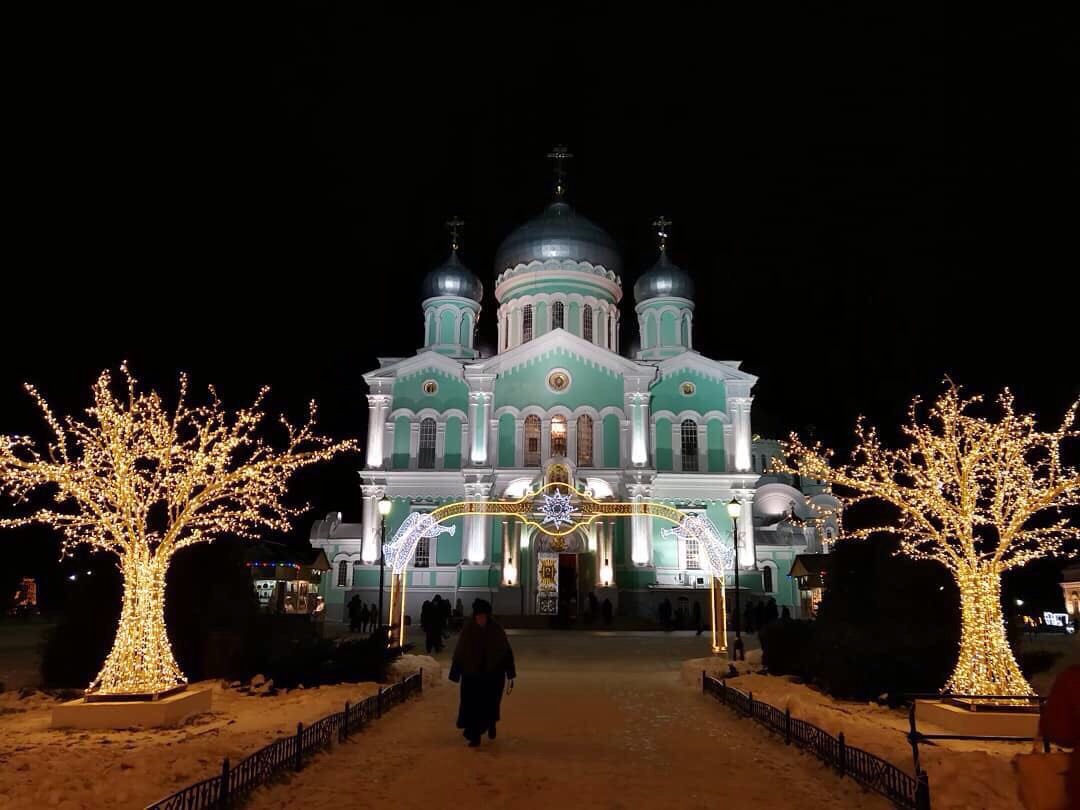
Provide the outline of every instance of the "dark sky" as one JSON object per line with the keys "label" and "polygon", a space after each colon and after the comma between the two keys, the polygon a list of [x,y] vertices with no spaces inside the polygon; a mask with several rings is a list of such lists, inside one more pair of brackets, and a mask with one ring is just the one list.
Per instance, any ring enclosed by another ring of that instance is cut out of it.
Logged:
{"label": "dark sky", "polygon": [[[377,356],[412,354],[421,339],[418,282],[447,252],[443,221],[455,213],[466,220],[464,259],[486,283],[481,339],[494,344],[493,254],[498,241],[550,200],[551,174],[544,155],[556,141],[571,146],[570,201],[614,235],[624,255],[624,346],[635,337],[629,289],[656,254],[649,224],[661,212],[674,220],[670,252],[697,280],[696,348],[756,373],[755,431],[775,435],[810,427],[828,443],[844,445],[857,413],[892,424],[913,393],[933,394],[945,373],[980,391],[1012,385],[1022,405],[1055,420],[1078,390],[1074,296],[1066,292],[1077,273],[1077,46],[1070,21],[1013,7],[1006,18],[925,16],[906,3],[763,9],[757,17],[679,13],[668,3],[630,20],[620,4],[585,14],[572,5],[546,4],[533,15],[497,10],[394,14],[386,4],[297,3],[203,16],[157,8],[105,18],[99,9],[66,18],[41,7],[11,25],[15,69],[6,103],[8,231],[0,397],[0,432],[37,431],[37,420],[17,386],[31,379],[64,411],[83,406],[95,373],[128,358],[148,384],[172,387],[178,369],[190,371],[196,384],[217,383],[229,405],[241,405],[263,382],[274,385],[276,406],[296,412],[310,396],[320,400],[328,432],[364,437],[366,408],[361,377]],[[351,461],[303,478],[297,490],[321,513],[333,507],[358,520],[359,498]]]}

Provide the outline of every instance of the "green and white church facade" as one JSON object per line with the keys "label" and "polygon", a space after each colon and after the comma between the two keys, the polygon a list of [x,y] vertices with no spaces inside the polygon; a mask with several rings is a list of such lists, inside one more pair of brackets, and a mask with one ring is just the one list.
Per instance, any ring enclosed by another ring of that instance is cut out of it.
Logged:
{"label": "green and white church facade", "polygon": [[[726,505],[734,498],[743,504],[738,536],[740,567],[737,576],[743,602],[772,598],[796,617],[806,612],[806,599],[788,573],[796,554],[823,552],[838,530],[835,517],[813,519],[814,505],[835,508],[835,499],[820,488],[761,474],[779,445],[755,439],[750,422],[755,378],[735,361],[712,360],[694,350],[695,303],[693,278],[667,257],[666,221],[659,221],[660,257],[633,286],[633,311],[641,347],[627,358],[619,345],[620,322],[626,309],[620,256],[611,237],[563,201],[561,178],[553,204],[505,238],[495,258],[497,352],[485,357],[475,344],[476,327],[484,311],[483,283],[459,259],[456,235],[447,261],[428,275],[421,290],[425,345],[411,357],[382,359],[367,375],[369,420],[362,481],[362,522],[345,524],[337,512],[314,524],[310,539],[333,563],[323,585],[329,619],[340,619],[354,593],[368,604],[378,600],[381,498],[393,500],[385,528],[388,540],[410,512],[427,511],[451,501],[519,498],[551,481],[570,481],[597,499],[662,501],[689,512],[706,513],[724,536],[733,532]],[[421,540],[406,573],[406,612],[417,618],[421,603],[437,594],[468,607],[477,596],[490,599],[500,615],[539,613],[537,559],[557,554],[560,610],[580,613],[590,592],[612,601],[616,614],[654,617],[663,598],[687,608],[697,600],[708,617],[709,582],[696,541],[677,538],[657,519],[638,516],[599,521],[558,539],[506,517],[458,518],[447,521],[456,531]],[[729,606],[737,575],[728,572]]]}

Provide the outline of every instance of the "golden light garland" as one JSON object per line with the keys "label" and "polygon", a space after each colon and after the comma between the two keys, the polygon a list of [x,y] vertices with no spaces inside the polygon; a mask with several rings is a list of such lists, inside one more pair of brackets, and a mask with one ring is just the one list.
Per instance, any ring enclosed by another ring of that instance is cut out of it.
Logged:
{"label": "golden light garland", "polygon": [[54,437],[43,454],[27,436],[0,436],[0,492],[23,504],[42,489],[48,492],[55,508],[41,507],[22,517],[0,519],[0,527],[14,527],[36,522],[52,526],[63,534],[62,553],[69,556],[80,546],[116,554],[123,579],[122,611],[116,637],[103,668],[87,690],[104,694],[151,694],[168,690],[185,682],[169,644],[164,618],[166,572],[174,555],[182,548],[228,535],[252,539],[260,529],[285,531],[304,507],[283,504],[289,477],[299,469],[356,448],[352,441],[335,441],[314,432],[316,409],[311,402],[307,419],[299,428],[279,418],[287,442],[278,450],[258,435],[264,418],[261,408],[269,389],[264,387],[251,407],[228,414],[210,387],[208,404],[191,408],[186,404],[187,378],[181,374],[176,409],[169,413],[156,392],[142,393],[126,365],[121,366],[127,396],[115,396],[110,372],[103,372],[93,387],[93,402],[85,420],[57,419],[37,389],[27,385]]}
{"label": "golden light garland", "polygon": [[908,423],[901,428],[908,445],[897,449],[884,448],[875,429],[860,419],[855,427],[858,443],[848,464],[832,464],[832,451],[802,443],[796,435],[783,445],[789,461],[775,459],[771,469],[807,476],[839,486],[853,495],[841,499],[846,506],[873,498],[891,505],[900,513],[898,523],[847,531],[846,537],[864,538],[879,531],[900,537],[900,552],[912,558],[936,561],[950,571],[960,588],[962,627],[957,664],[944,689],[955,694],[986,695],[1031,695],[1032,689],[1022,675],[1007,642],[1001,602],[1001,574],[1036,559],[1060,554],[1066,543],[1080,539],[1080,531],[1064,513],[1080,504],[1080,474],[1062,462],[1062,443],[1080,435],[1076,428],[1077,402],[1069,408],[1060,427],[1052,432],[1039,432],[1034,416],[1015,412],[1013,395],[1006,389],[997,399],[1000,415],[997,421],[970,414],[972,407],[982,403],[981,396],[966,397],[951,383],[929,410],[926,422],[920,422],[920,401],[912,402]]}

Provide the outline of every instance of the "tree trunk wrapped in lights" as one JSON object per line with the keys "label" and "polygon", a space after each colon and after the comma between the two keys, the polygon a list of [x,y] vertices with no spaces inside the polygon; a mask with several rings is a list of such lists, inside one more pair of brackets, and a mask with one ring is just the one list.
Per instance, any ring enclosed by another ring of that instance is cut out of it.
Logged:
{"label": "tree trunk wrapped in lights", "polygon": [[14,527],[37,521],[54,527],[63,534],[62,553],[70,556],[79,545],[117,555],[123,580],[123,603],[116,637],[105,664],[87,691],[115,695],[153,694],[172,689],[186,681],[171,651],[164,619],[166,573],[175,553],[188,546],[227,535],[251,538],[261,529],[286,531],[303,508],[283,503],[289,477],[297,470],[356,448],[352,441],[337,442],[316,433],[314,403],[301,427],[279,419],[286,442],[277,449],[259,435],[264,416],[261,408],[268,390],[264,387],[252,406],[229,415],[211,387],[208,404],[190,408],[186,403],[187,379],[182,374],[176,410],[169,412],[155,392],[141,393],[125,365],[126,397],[113,394],[111,374],[104,372],[93,387],[93,404],[86,420],[57,419],[35,389],[28,386],[54,436],[44,453],[26,436],[0,436],[0,491],[22,504],[40,489],[46,491],[54,502],[23,517],[0,519],[0,526]]}
{"label": "tree trunk wrapped in lights", "polygon": [[1036,559],[1059,554],[1067,543],[1080,538],[1080,531],[1063,512],[1080,504],[1080,474],[1062,462],[1062,443],[1080,435],[1076,428],[1077,402],[1072,405],[1057,431],[1040,432],[1032,415],[1015,413],[1013,395],[1006,389],[998,399],[1000,416],[996,421],[971,413],[983,400],[978,396],[964,398],[957,387],[949,386],[929,410],[926,422],[920,422],[920,402],[913,402],[902,432],[907,445],[896,450],[883,447],[876,431],[860,419],[856,428],[858,443],[848,464],[833,464],[831,451],[805,444],[795,435],[784,446],[789,461],[774,460],[772,470],[796,473],[832,484],[851,494],[843,499],[845,506],[872,499],[894,506],[900,516],[895,524],[848,531],[848,537],[865,537],[880,531],[900,537],[900,552],[913,558],[937,561],[951,571],[961,595],[961,639],[957,664],[944,689],[955,694],[986,695],[1030,695],[1033,691],[1022,675],[1007,642],[1001,600],[1001,574]]}

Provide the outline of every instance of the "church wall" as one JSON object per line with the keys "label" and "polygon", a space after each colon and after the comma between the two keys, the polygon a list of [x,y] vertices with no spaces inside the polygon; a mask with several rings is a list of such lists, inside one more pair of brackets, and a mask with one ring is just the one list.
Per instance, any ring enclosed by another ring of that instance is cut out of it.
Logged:
{"label": "church wall", "polygon": [[[544,354],[527,364],[515,368],[499,377],[494,388],[495,410],[505,406],[521,408],[531,404],[545,409],[561,405],[573,410],[582,405],[592,406],[598,410],[611,406],[622,408],[624,385],[621,377],[605,369],[598,368],[561,348]],[[571,383],[567,390],[559,393],[550,390],[545,382],[552,367],[564,368],[570,373]]]}
{"label": "church wall", "polygon": [[410,425],[411,421],[408,416],[399,416],[395,421],[393,454],[392,455],[392,468],[397,469],[408,469],[410,461]]}
{"label": "church wall", "polygon": [[620,453],[621,442],[620,423],[619,417],[614,414],[609,414],[604,417],[602,424],[603,448],[603,466],[610,468],[616,468],[621,466]]}
{"label": "church wall", "polygon": [[515,440],[516,426],[514,414],[505,413],[500,416],[498,423],[498,449],[497,462],[500,467],[515,467]]}
{"label": "church wall", "polygon": [[538,337],[548,331],[548,310],[546,301],[539,301],[534,306],[533,333],[534,338]]}
{"label": "church wall", "polygon": [[455,416],[449,418],[446,425],[444,459],[444,469],[460,469],[462,465],[461,447],[462,439],[462,420]]}
{"label": "church wall", "polygon": [[655,466],[658,471],[673,471],[672,421],[663,417],[656,420],[654,458],[655,456]]}
{"label": "church wall", "polygon": [[[393,388],[393,401],[394,409],[406,409],[416,412],[424,409],[431,408],[441,412],[455,408],[468,414],[468,386],[462,379],[451,376],[441,369],[427,368],[396,379]],[[423,392],[422,384],[428,380],[435,380],[438,385],[437,393],[431,396]]]}
{"label": "church wall", "polygon": [[[699,372],[688,369],[683,369],[665,377],[650,388],[652,395],[650,407],[653,412],[668,410],[676,414],[688,409],[702,414],[716,410],[727,413],[726,389],[723,382],[707,378]],[[683,394],[681,389],[683,382],[692,382],[696,391],[690,395]]]}
{"label": "church wall", "polygon": [[567,319],[565,327],[568,331],[577,336],[581,337],[581,326],[580,322],[581,318],[580,305],[577,301],[568,303],[567,310]]}
{"label": "church wall", "polygon": [[718,419],[712,419],[707,422],[707,459],[709,472],[726,472],[726,460],[723,437],[723,423]]}

